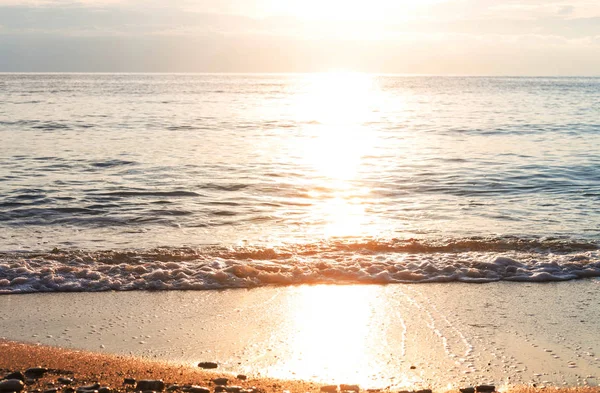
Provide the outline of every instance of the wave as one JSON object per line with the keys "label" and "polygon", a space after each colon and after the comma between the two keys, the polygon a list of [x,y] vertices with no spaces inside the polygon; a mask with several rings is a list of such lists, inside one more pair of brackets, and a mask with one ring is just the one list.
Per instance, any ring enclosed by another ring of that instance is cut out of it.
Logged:
{"label": "wave", "polygon": [[274,248],[264,247],[235,247],[207,246],[199,248],[159,248],[146,250],[96,251],[55,249],[49,252],[17,252],[0,254],[0,293],[65,292],[75,291],[86,292],[117,290],[201,290],[232,288],[250,288],[271,285],[332,284],[374,284],[450,282],[483,283],[498,281],[535,282],[548,282],[600,277],[600,249],[597,243],[562,239],[482,238],[470,238],[439,242],[422,242],[411,239],[387,241],[335,241],[310,244],[293,244]]}
{"label": "wave", "polygon": [[97,193],[96,195],[100,196],[117,197],[197,197],[202,195],[195,192],[187,191],[116,191],[114,192]]}

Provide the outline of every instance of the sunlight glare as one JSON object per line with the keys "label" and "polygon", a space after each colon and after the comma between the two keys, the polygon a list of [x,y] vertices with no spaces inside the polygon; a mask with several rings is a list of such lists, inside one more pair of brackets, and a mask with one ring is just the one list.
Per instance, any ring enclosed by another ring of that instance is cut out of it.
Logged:
{"label": "sunlight glare", "polygon": [[295,110],[298,121],[308,125],[304,129],[305,140],[298,150],[307,166],[312,167],[314,172],[314,183],[328,191],[321,193],[312,193],[317,201],[314,211],[314,222],[325,222],[319,229],[324,237],[340,237],[359,236],[365,217],[365,208],[361,203],[361,197],[368,194],[369,190],[356,190],[353,182],[360,174],[365,157],[371,155],[377,138],[369,124],[378,121],[378,109],[381,104],[381,97],[373,77],[365,74],[344,72],[313,74],[306,82],[305,94],[296,101]]}
{"label": "sunlight glare", "polygon": [[305,160],[316,169],[319,175],[325,176],[333,180],[348,180],[354,177],[361,162],[361,158],[373,148],[373,139],[372,134],[365,124],[375,119],[374,110],[378,103],[378,96],[371,76],[357,73],[326,73],[314,76],[309,80],[307,92],[299,99],[296,105],[296,112],[299,120],[313,125],[305,129],[309,137],[302,148]]}
{"label": "sunlight glare", "polygon": [[291,306],[295,334],[293,336],[293,354],[280,365],[282,370],[294,370],[297,377],[311,379],[326,379],[334,377],[336,383],[358,383],[364,386],[370,382],[366,375],[357,376],[356,370],[364,370],[377,371],[375,364],[367,364],[367,360],[377,358],[368,353],[373,350],[370,341],[376,339],[374,332],[370,330],[372,309],[375,305],[371,304],[374,297],[363,293],[378,290],[373,287],[350,286],[340,287],[323,286],[298,288],[297,303]]}

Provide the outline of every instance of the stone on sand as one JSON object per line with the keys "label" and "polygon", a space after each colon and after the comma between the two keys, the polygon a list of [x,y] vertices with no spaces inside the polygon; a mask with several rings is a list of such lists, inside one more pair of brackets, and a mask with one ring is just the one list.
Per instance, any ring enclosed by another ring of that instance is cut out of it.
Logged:
{"label": "stone on sand", "polygon": [[140,380],[139,382],[138,380],[136,387],[136,391],[155,391],[159,392],[164,390],[165,388],[165,383],[161,380]]}
{"label": "stone on sand", "polygon": [[0,392],[20,392],[24,387],[24,382],[18,379],[8,379],[6,380],[0,381]]}
{"label": "stone on sand", "polygon": [[182,389],[186,392],[193,393],[210,393],[210,389],[206,387],[196,386],[198,385],[193,385]]}
{"label": "stone on sand", "polygon": [[205,369],[214,369],[218,368],[218,364],[215,362],[200,362],[199,364],[198,362],[198,367]]}
{"label": "stone on sand", "polygon": [[61,384],[66,385],[70,385],[73,381],[73,379],[64,377],[60,377],[56,380]]}
{"label": "stone on sand", "polygon": [[211,381],[216,385],[227,385],[228,383],[228,379],[226,378],[216,378]]}
{"label": "stone on sand", "polygon": [[48,369],[44,367],[34,367],[26,370],[24,374],[26,378],[32,378],[34,379],[43,377],[48,371]]}
{"label": "stone on sand", "polygon": [[25,380],[25,376],[22,372],[18,371],[17,372],[13,372],[5,376],[3,379],[9,380],[10,379],[16,379],[20,380],[24,382]]}

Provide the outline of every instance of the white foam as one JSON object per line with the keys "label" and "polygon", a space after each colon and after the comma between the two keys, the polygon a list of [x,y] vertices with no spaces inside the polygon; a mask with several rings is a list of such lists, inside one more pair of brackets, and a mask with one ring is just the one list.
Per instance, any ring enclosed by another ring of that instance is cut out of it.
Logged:
{"label": "white foam", "polygon": [[294,255],[274,260],[224,258],[208,254],[199,254],[192,258],[178,259],[174,252],[172,261],[162,261],[170,256],[162,254],[159,261],[153,255],[130,253],[134,256],[126,263],[122,262],[119,256],[109,252],[86,253],[83,258],[80,252],[62,254],[58,256],[50,254],[32,256],[15,254],[2,256],[0,260],[0,293],[129,290],[187,290],[233,288],[247,288],[271,285],[292,285],[322,283],[340,284],[361,283],[423,283],[456,281],[470,283],[484,283],[496,281],[545,282],[600,277],[600,251],[585,251],[565,254],[514,252],[503,254],[484,252],[438,253],[318,254],[310,257]]}

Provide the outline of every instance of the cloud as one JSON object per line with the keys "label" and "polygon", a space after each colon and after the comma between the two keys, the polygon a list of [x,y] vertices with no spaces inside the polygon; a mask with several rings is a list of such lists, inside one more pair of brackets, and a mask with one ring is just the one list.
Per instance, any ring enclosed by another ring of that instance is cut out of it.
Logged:
{"label": "cloud", "polygon": [[178,71],[183,72],[220,71],[251,72],[318,71],[331,68],[348,68],[370,72],[454,74],[587,74],[597,74],[600,69],[600,18],[599,5],[581,0],[568,4],[543,0],[504,1],[500,4],[494,0],[451,0],[423,4],[408,15],[390,15],[381,21],[363,20],[316,21],[304,19],[296,15],[282,15],[266,8],[259,12],[249,9],[267,3],[263,0],[174,0],[168,3],[161,0],[96,0],[66,1],[0,0],[0,71]]}
{"label": "cloud", "polygon": [[570,5],[566,5],[564,6],[560,6],[557,12],[558,15],[566,16],[571,15],[573,14],[576,8],[574,6]]}

